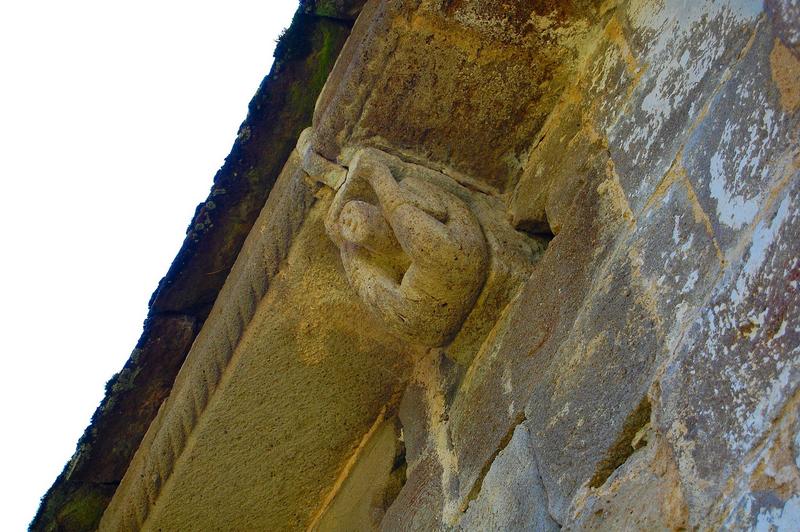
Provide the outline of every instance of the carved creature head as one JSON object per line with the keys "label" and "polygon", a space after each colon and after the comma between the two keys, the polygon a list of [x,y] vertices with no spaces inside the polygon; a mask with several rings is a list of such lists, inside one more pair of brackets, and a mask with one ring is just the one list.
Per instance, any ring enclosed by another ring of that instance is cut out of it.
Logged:
{"label": "carved creature head", "polygon": [[352,200],[345,204],[339,216],[338,225],[341,236],[344,240],[365,248],[376,254],[391,257],[403,252],[390,226],[384,217],[380,208],[370,203],[360,200]]}

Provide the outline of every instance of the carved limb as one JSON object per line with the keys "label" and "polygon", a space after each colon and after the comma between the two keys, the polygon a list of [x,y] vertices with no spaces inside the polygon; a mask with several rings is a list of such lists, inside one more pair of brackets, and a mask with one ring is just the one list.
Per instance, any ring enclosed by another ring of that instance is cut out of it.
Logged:
{"label": "carved limb", "polygon": [[343,238],[348,241],[365,248],[375,254],[382,254],[392,257],[401,254],[402,250],[390,226],[385,219],[382,212],[378,207],[360,200],[352,200],[345,204],[339,216],[339,229]]}
{"label": "carved limb", "polygon": [[300,135],[296,148],[301,160],[301,164],[305,172],[317,181],[335,190],[341,186],[345,179],[347,172],[345,168],[333,162],[326,159],[317,153],[314,149],[312,143],[314,133],[312,128],[307,128]]}

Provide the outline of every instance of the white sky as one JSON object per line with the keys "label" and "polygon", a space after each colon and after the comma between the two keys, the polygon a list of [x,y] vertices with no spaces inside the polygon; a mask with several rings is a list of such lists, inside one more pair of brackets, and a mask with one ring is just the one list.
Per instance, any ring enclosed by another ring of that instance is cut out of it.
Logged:
{"label": "white sky", "polygon": [[0,436],[0,531],[26,530],[43,494],[63,468],[103,394],[105,382],[124,365],[141,331],[148,299],[179,248],[196,205],[206,198],[214,175],[228,153],[251,98],[271,64],[275,38],[290,21],[298,0],[162,1],[62,1],[10,0],[0,3],[0,278],[4,286],[0,317],[0,358],[3,368],[0,404],[3,426]]}

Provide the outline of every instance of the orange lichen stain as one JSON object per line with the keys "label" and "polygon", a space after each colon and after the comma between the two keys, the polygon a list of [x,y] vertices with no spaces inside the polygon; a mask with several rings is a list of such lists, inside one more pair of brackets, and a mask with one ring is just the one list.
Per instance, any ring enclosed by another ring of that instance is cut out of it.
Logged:
{"label": "orange lichen stain", "polygon": [[[626,83],[623,103],[629,101],[647,69],[647,63],[640,63],[632,51],[624,25],[615,13],[602,29],[602,33],[598,38],[601,43],[608,43],[624,64],[628,79]],[[588,104],[587,115],[591,117],[596,117],[603,103],[602,98],[598,98]],[[580,89],[584,91],[597,80],[585,77],[579,81]],[[583,67],[584,76],[591,76],[594,71],[587,62]],[[596,55],[587,53],[586,59],[590,60]],[[607,75],[609,72],[601,71],[600,75]],[[607,64],[603,69],[610,68]],[[603,44],[598,48],[603,50]]]}
{"label": "orange lichen stain", "polygon": [[652,209],[656,204],[660,204],[663,199],[674,184],[682,175],[685,175],[685,170],[680,162],[682,158],[683,147],[681,147],[675,157],[669,169],[664,175],[654,191],[648,199],[645,205],[644,210]]}
{"label": "orange lichen stain", "polygon": [[625,193],[621,185],[613,160],[609,158],[606,164],[605,172],[607,179],[601,182],[596,189],[601,199],[605,200],[604,207],[617,216],[627,222],[630,226],[635,226],[635,218]]}
{"label": "orange lichen stain", "polygon": [[[608,138],[594,126],[596,125],[584,117],[581,130],[589,140],[592,143],[601,146],[606,150],[608,147]],[[578,140],[584,140],[578,135],[576,135],[571,142]]]}
{"label": "orange lichen stain", "polygon": [[609,21],[604,30],[604,34],[608,40],[616,45],[619,50],[626,67],[626,70],[631,79],[626,90],[626,101],[630,99],[635,89],[639,84],[647,68],[645,64],[639,64],[631,49],[629,42],[625,34],[625,30],[619,21],[618,17],[615,14]]}
{"label": "orange lichen stain", "polygon": [[604,30],[604,34],[609,41],[614,43],[619,49],[626,66],[629,75],[635,78],[640,74],[640,69],[638,63],[631,50],[628,42],[625,36],[624,30],[615,14],[609,21]]}
{"label": "orange lichen stain", "polygon": [[707,234],[710,238],[713,245],[718,260],[723,268],[727,262],[717,240],[715,232],[709,216],[706,212],[701,203],[693,184],[688,175],[683,167],[681,167],[680,177],[683,182],[690,204],[695,222],[703,224]]}
{"label": "orange lichen stain", "polygon": [[[397,26],[412,34],[412,42],[423,42],[457,49],[466,56],[469,61],[481,64],[489,64],[528,54],[523,50],[516,46],[498,42],[490,43],[474,29],[466,27],[453,20],[434,16],[420,11],[412,16],[409,24],[403,16],[395,19]],[[410,48],[416,45],[409,44]]]}
{"label": "orange lichen stain", "polygon": [[800,59],[791,52],[781,41],[776,38],[770,56],[770,63],[773,81],[777,87],[780,93],[780,99],[782,107],[788,112],[793,113],[800,105]]}

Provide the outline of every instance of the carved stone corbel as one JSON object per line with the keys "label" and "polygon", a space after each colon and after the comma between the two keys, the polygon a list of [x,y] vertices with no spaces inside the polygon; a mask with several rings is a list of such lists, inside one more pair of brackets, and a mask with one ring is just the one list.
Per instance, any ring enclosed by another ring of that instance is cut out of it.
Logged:
{"label": "carved stone corbel", "polygon": [[371,312],[381,319],[390,331],[414,343],[432,347],[445,345],[454,337],[472,308],[486,279],[489,261],[489,251],[481,226],[467,204],[460,198],[420,175],[395,176],[387,161],[387,155],[375,149],[362,149],[353,157],[346,177],[333,200],[326,222],[328,235],[339,248],[347,279]]}

